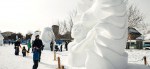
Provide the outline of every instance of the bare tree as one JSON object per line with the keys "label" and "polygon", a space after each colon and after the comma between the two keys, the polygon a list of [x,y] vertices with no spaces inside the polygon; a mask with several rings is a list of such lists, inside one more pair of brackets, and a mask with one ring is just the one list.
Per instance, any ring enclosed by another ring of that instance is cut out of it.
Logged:
{"label": "bare tree", "polygon": [[65,34],[67,31],[67,27],[65,19],[64,21],[58,21],[59,29],[59,34]]}
{"label": "bare tree", "polygon": [[147,32],[147,27],[149,26],[147,22],[146,24],[144,21],[144,17],[143,13],[141,13],[139,9],[135,6],[134,5],[130,5],[128,11],[128,24],[130,28],[135,28],[143,35],[145,35]]}
{"label": "bare tree", "polygon": [[72,28],[74,24],[73,18],[77,15],[77,11],[75,10],[74,9],[71,13],[71,15],[70,13],[67,19],[63,21],[58,21],[58,24],[60,28],[59,29],[59,33],[61,34],[65,34],[67,32],[71,32]]}
{"label": "bare tree", "polygon": [[128,10],[128,23],[129,27],[133,28],[134,27],[138,27],[136,26],[141,25],[141,21],[142,22],[144,18],[142,13],[138,10],[136,6],[131,5]]}

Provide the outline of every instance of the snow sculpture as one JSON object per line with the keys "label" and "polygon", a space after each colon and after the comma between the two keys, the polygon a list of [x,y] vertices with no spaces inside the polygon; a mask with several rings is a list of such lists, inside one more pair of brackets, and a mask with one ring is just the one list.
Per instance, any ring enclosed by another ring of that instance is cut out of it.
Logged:
{"label": "snow sculpture", "polygon": [[[78,67],[76,66],[81,67],[85,66],[85,60],[87,56],[84,54],[87,54],[83,51],[82,53],[77,53],[77,54],[72,52],[72,48],[78,43],[85,38],[86,38],[87,31],[83,24],[79,23],[78,23],[73,26],[71,37],[72,36],[74,39],[74,41],[70,43],[69,42],[68,48],[69,46],[69,51],[71,52],[69,58],[69,63],[71,66]],[[80,59],[80,61],[74,60],[75,59]]]}
{"label": "snow sculpture", "polygon": [[[3,41],[4,37],[1,35],[3,34],[0,34],[0,45],[2,46],[3,45]],[[1,33],[1,31],[0,32]]]}
{"label": "snow sculpture", "polygon": [[[85,32],[89,33],[82,38],[80,37],[78,38],[81,38],[80,41],[73,44],[69,44],[70,47],[71,45],[69,60],[71,64],[70,66],[73,67],[85,66],[86,69],[126,69],[128,60],[127,58],[128,56],[126,52],[124,50],[126,45],[127,37],[127,19],[126,8],[126,4],[125,0],[94,0],[93,3],[93,5],[88,10],[84,12],[79,22],[80,23],[85,26],[81,27],[84,28],[85,28]],[[79,36],[81,35],[73,30],[72,33],[73,34]],[[83,56],[84,56],[85,60],[83,60],[80,64],[80,62],[82,59],[83,58],[79,59]],[[79,57],[79,58],[77,58],[73,58],[73,55],[75,55]],[[87,54],[81,55],[79,54],[83,54],[83,52]],[[87,38],[84,38],[85,36]],[[75,40],[77,39],[76,37]]]}
{"label": "snow sculpture", "polygon": [[93,0],[79,0],[78,7],[76,10],[76,14],[73,18],[73,22],[75,23],[80,20],[81,17],[84,12],[86,11],[92,6]]}
{"label": "snow sculpture", "polygon": [[42,34],[41,33],[40,31],[35,31],[32,36],[31,39],[31,43],[35,40],[35,36],[38,35]]}
{"label": "snow sculpture", "polygon": [[[73,17],[73,21],[75,24],[74,26],[73,24],[72,34],[71,35],[74,39],[74,41],[68,44],[70,45],[68,45],[70,53],[68,54],[70,54],[69,59],[69,64],[74,67],[84,67],[85,66],[85,62],[86,56],[85,54],[87,54],[83,52],[81,53],[76,53],[78,54],[73,53],[71,49],[73,48],[71,47],[73,47],[81,41],[86,37],[88,31],[86,29],[82,23],[83,22],[78,22],[82,16],[82,14],[86,11],[92,6],[93,0],[80,0],[78,6],[77,11],[77,15]],[[73,59],[80,59],[80,62],[75,60]],[[84,54],[85,56],[83,56]]]}
{"label": "snow sculpture", "polygon": [[48,27],[44,28],[44,29],[41,35],[41,38],[44,45],[45,46],[44,49],[49,50],[50,50],[50,45],[51,41],[55,41],[55,36],[52,29]]}

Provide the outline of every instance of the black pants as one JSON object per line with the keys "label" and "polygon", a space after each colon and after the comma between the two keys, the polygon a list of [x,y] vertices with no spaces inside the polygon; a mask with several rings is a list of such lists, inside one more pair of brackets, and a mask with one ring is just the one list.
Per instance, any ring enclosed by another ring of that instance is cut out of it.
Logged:
{"label": "black pants", "polygon": [[15,47],[15,55],[19,55],[19,47]]}
{"label": "black pants", "polygon": [[53,50],[53,46],[50,46],[51,50],[52,52]]}
{"label": "black pants", "polygon": [[37,69],[38,67],[38,60],[33,60],[34,62],[33,68],[31,69]]}
{"label": "black pants", "polygon": [[26,56],[26,52],[25,52],[22,53],[24,58]]}
{"label": "black pants", "polygon": [[62,44],[60,47],[60,51],[62,52]]}

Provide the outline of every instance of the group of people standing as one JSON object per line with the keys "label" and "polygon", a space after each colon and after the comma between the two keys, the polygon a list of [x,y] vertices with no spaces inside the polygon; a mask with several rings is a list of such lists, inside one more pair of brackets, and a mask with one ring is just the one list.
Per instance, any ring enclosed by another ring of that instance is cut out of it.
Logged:
{"label": "group of people standing", "polygon": [[15,48],[15,55],[19,55],[19,48],[21,48],[22,50],[23,57],[25,57],[27,52],[28,54],[30,51],[31,46],[32,46],[33,58],[34,65],[33,65],[32,69],[37,69],[38,67],[38,62],[39,64],[41,57],[40,59],[41,55],[41,51],[43,50],[44,46],[41,39],[39,39],[39,35],[37,35],[36,34],[35,39],[32,43],[31,45],[30,40],[27,45],[28,45],[28,50],[25,49],[25,47],[22,48],[20,44],[21,44],[20,40],[17,40],[14,45],[15,45],[14,50]]}
{"label": "group of people standing", "polygon": [[[26,53],[30,53],[30,48],[32,48],[33,57],[33,61],[34,65],[33,65],[32,69],[37,69],[38,68],[38,64],[40,61],[41,57],[41,53],[44,47],[43,43],[41,39],[39,39],[39,35],[37,35],[36,34],[35,39],[36,40],[32,41],[32,45],[30,41],[27,43],[28,48],[27,51],[25,47],[22,48],[21,45],[21,43],[19,39],[16,41],[14,45],[15,45],[14,50],[15,48],[15,55],[19,55],[19,48],[23,49],[22,50],[22,54],[24,58],[26,55]],[[57,50],[62,51],[62,45],[60,45],[59,49],[57,45],[54,45],[54,44],[53,40],[50,44],[50,50],[53,51],[59,51]],[[68,50],[68,43],[70,43],[66,41],[65,44],[65,48],[67,52]]]}
{"label": "group of people standing", "polygon": [[[50,47],[51,51],[55,50],[53,51],[58,51],[62,52],[63,48],[63,44],[56,44],[55,46],[53,40],[50,44]],[[67,41],[66,40],[64,46],[66,47],[64,47],[67,52],[68,50],[68,46],[69,42]],[[60,47],[59,48],[59,46],[60,46]]]}

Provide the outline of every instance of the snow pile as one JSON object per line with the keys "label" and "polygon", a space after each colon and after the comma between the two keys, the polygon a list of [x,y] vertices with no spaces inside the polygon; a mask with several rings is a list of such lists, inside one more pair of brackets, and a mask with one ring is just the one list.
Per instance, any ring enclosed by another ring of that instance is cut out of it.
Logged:
{"label": "snow pile", "polygon": [[50,50],[50,45],[51,41],[55,41],[55,36],[52,29],[48,27],[45,27],[47,28],[43,28],[45,29],[43,30],[40,38],[41,38],[44,45],[45,46],[44,49]]}
{"label": "snow pile", "polygon": [[[78,30],[82,33],[86,33],[84,34],[86,35],[80,36],[80,34],[75,31],[77,30],[73,30],[72,33],[73,34],[81,37],[77,38],[80,40],[78,42],[69,44],[70,46],[73,45],[70,49],[70,54],[69,59],[70,67],[84,67],[87,69],[126,69],[128,64],[127,63],[128,59],[128,55],[127,54],[124,50],[126,45],[127,35],[127,19],[126,8],[126,4],[125,0],[94,0],[91,7],[88,8],[82,15],[78,23],[84,26],[81,27],[86,29],[80,30]],[[74,55],[78,56],[77,58],[73,58],[75,57]],[[85,2],[87,1],[82,1]],[[75,40],[77,39],[76,37]],[[84,58],[83,56],[84,54]],[[84,32],[81,32],[82,31]]]}

